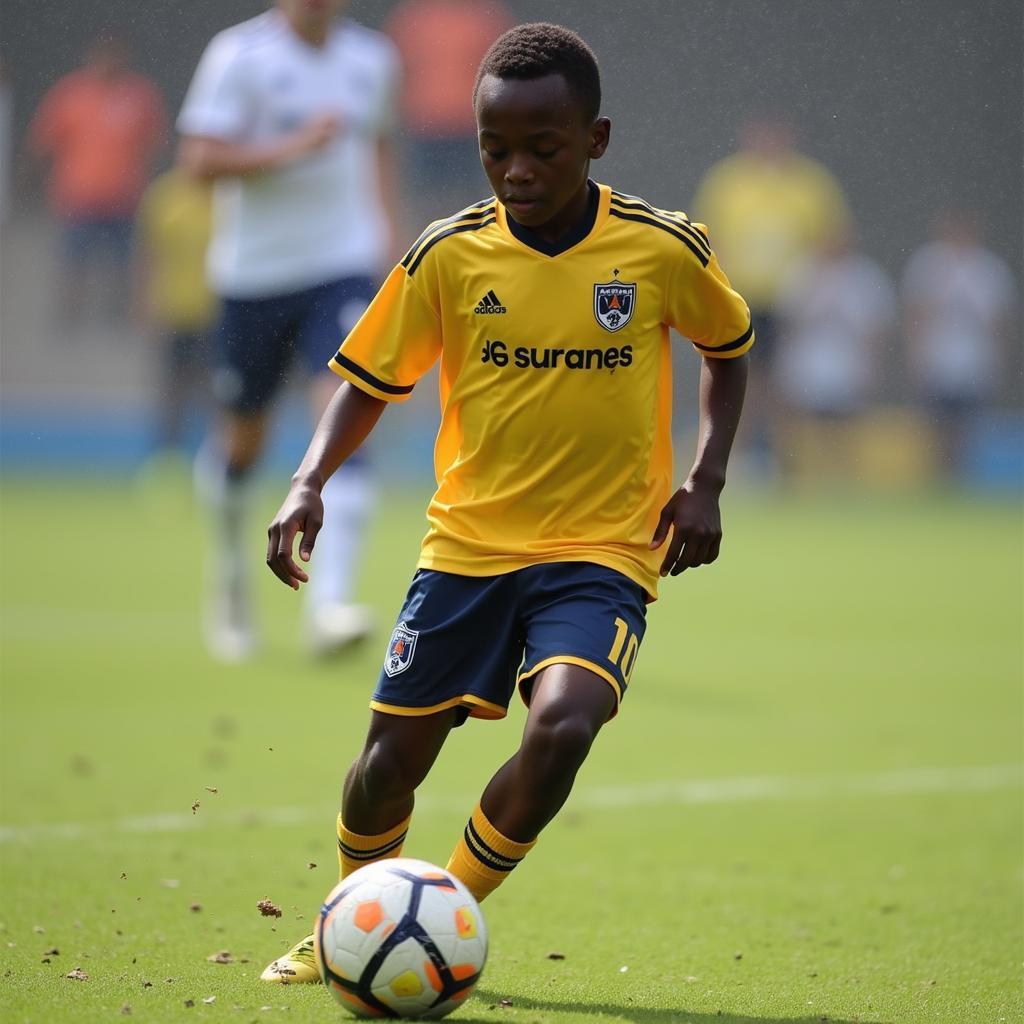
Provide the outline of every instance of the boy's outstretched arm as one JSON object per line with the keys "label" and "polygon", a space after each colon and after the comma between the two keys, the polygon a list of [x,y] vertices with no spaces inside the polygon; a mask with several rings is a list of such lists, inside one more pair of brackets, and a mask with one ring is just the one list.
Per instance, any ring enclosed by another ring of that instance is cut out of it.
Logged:
{"label": "boy's outstretched arm", "polygon": [[339,467],[363,442],[375,425],[387,403],[364,392],[347,382],[342,382],[320,420],[304,457],[293,477],[288,495],[268,529],[267,565],[280,580],[296,590],[308,580],[308,574],[295,563],[292,556],[295,533],[303,533],[299,554],[303,561],[309,561],[317,534],[322,526],[324,510],[321,494],[324,484]]}
{"label": "boy's outstretched arm", "polygon": [[748,357],[744,355],[733,359],[703,358],[700,383],[700,416],[698,449],[694,464],[685,483],[676,491],[663,508],[650,547],[657,550],[672,535],[660,569],[660,576],[677,575],[687,569],[715,561],[718,556],[722,537],[719,496],[725,484],[727,464],[743,405],[748,371]]}

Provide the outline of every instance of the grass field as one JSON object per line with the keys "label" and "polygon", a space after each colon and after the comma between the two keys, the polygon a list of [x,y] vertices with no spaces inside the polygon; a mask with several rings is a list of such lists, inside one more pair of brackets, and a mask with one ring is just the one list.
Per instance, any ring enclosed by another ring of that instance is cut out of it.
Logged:
{"label": "grass field", "polygon": [[[1018,508],[963,499],[806,500],[739,496],[727,502],[726,542],[721,563],[671,581],[656,607],[623,712],[600,739],[569,804],[523,867],[486,906],[492,956],[479,991],[455,1019],[512,1022],[628,1021],[644,1024],[1022,1022],[1022,533]],[[320,900],[336,881],[333,822],[339,780],[366,728],[366,703],[392,618],[412,572],[424,496],[392,497],[383,507],[368,556],[366,592],[382,618],[379,641],[343,664],[311,664],[299,653],[297,598],[261,570],[262,513],[252,526],[266,637],[265,653],[251,666],[227,669],[208,660],[199,643],[201,522],[184,496],[140,496],[117,484],[6,482],[2,491],[2,866],[0,1017],[13,1022],[153,1021],[322,1022],[342,1016],[322,988],[270,987],[256,980],[264,963],[309,930]],[[505,723],[471,723],[455,734],[423,791],[406,853],[443,863],[488,774],[516,744],[524,713],[517,705]],[[283,908],[280,920],[261,918],[255,904],[267,896]],[[232,952],[231,965],[206,961],[219,949]],[[65,978],[77,966],[89,980]]]}

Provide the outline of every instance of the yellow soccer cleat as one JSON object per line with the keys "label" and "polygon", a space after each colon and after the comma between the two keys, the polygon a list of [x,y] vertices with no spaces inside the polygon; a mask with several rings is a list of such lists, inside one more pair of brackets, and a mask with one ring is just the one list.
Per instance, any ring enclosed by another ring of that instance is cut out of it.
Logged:
{"label": "yellow soccer cleat", "polygon": [[286,954],[271,962],[260,975],[261,980],[283,984],[312,984],[321,983],[321,978],[315,955],[313,935],[309,935],[294,946]]}

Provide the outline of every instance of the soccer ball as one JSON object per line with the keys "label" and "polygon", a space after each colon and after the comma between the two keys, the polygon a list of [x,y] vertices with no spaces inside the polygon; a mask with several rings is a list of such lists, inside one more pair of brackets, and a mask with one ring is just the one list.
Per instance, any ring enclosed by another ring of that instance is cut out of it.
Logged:
{"label": "soccer ball", "polygon": [[331,891],[321,908],[314,933],[316,955],[324,985],[344,1007],[358,1017],[443,1017],[465,1001],[478,981],[487,956],[487,931],[479,905],[462,883],[447,872],[427,862],[405,857],[381,861],[355,871]]}

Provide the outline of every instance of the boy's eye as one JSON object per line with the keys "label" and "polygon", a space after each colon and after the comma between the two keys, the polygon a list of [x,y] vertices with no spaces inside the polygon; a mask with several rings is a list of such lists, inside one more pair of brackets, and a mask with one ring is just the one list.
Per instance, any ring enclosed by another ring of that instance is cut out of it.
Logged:
{"label": "boy's eye", "polygon": [[484,147],[484,152],[487,157],[493,160],[503,160],[507,155],[507,151]]}
{"label": "boy's eye", "polygon": [[541,159],[552,159],[559,151],[558,147],[553,149],[535,150],[535,155]]}

